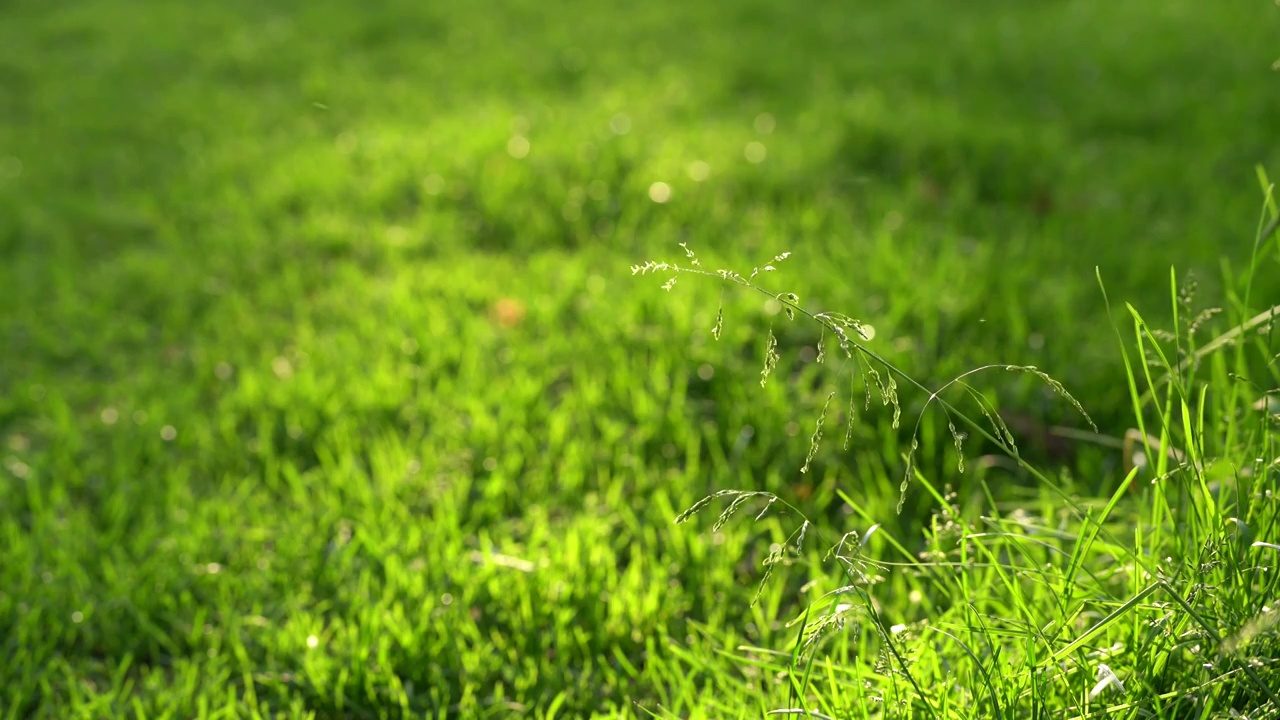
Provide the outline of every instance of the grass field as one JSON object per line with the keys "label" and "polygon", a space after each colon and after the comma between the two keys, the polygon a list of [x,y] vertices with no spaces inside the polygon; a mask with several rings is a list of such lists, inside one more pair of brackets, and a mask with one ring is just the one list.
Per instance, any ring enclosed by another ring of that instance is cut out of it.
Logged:
{"label": "grass field", "polygon": [[[815,2],[453,3],[228,0],[218,3],[6,0],[0,21],[0,718],[762,717],[897,718],[1280,718],[1280,528],[1279,339],[1262,313],[1280,300],[1280,252],[1258,172],[1280,174],[1279,11],[1272,3],[1136,0]],[[692,266],[684,242],[706,269],[750,270],[791,252],[745,286],[695,274],[631,273],[648,260]],[[1034,366],[1052,375],[1089,414],[1031,371],[984,371],[932,400],[930,392],[972,367]],[[875,328],[864,334],[824,313],[838,310]],[[1254,318],[1233,343],[1212,341]]]}

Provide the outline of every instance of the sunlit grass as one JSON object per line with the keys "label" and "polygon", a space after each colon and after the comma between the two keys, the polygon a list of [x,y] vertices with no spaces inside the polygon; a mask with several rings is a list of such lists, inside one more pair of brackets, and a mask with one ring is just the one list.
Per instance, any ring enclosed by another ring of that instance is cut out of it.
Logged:
{"label": "sunlit grass", "polygon": [[[1280,304],[1254,316],[1244,305],[1227,308],[1236,326],[1204,342],[1205,323],[1224,309],[1195,310],[1195,283],[1170,283],[1175,331],[1154,331],[1130,304],[1138,367],[1117,330],[1137,426],[1122,444],[1125,468],[1109,498],[1087,499],[1069,472],[1051,478],[1026,461],[994,400],[974,387],[975,376],[987,370],[1032,374],[1083,415],[1092,430],[1065,433],[1075,439],[1110,444],[1064,387],[1035,367],[994,366],[967,372],[931,390],[869,347],[870,334],[858,320],[811,309],[794,294],[767,290],[756,277],[773,264],[743,272],[707,269],[687,247],[685,260],[636,264],[633,274],[667,274],[667,289],[682,276],[763,293],[783,307],[789,320],[816,323],[847,359],[848,386],[831,391],[818,413],[802,476],[819,449],[832,398],[847,394],[846,439],[854,433],[860,395],[869,411],[873,392],[900,417],[899,385],[928,395],[909,441],[897,510],[914,484],[940,507],[928,521],[924,548],[914,553],[853,496],[836,492],[869,528],[832,531],[775,492],[726,489],[707,495],[676,517],[678,525],[721,506],[710,532],[717,533],[738,517],[789,516],[793,531],[769,547],[754,605],[781,566],[805,565],[810,581],[790,653],[740,647],[740,663],[773,669],[778,686],[787,686],[789,706],[771,713],[857,717],[881,713],[952,717],[1087,716],[1127,711],[1147,718],[1280,713],[1276,690],[1273,542],[1255,539],[1277,528],[1273,484],[1280,475],[1276,423],[1267,400],[1279,382],[1272,325]],[[929,407],[942,416],[956,451],[957,473],[964,474],[968,428],[1015,473],[982,462],[966,493],[938,485],[914,464]],[[1269,202],[1254,258],[1274,250],[1277,220],[1266,175],[1260,175]],[[775,334],[769,330],[762,379],[781,362]],[[1228,346],[1237,352],[1206,379],[1204,364]],[[851,635],[861,638],[862,655],[850,658],[841,651]],[[1248,298],[1253,280],[1247,276],[1237,284]],[[1247,379],[1260,371],[1267,379],[1261,386]],[[824,583],[817,567],[836,570]],[[1024,490],[1000,485],[1022,478]]]}
{"label": "sunlit grass", "polygon": [[[1242,343],[1204,353],[1198,370],[1142,399],[1143,432],[1183,454],[1196,470],[1159,485],[1134,460],[1172,456],[1140,441],[1128,377],[1148,389],[1125,300],[1155,329],[1180,330],[1165,359],[1174,366],[1275,302],[1275,242],[1254,251],[1258,164],[1274,167],[1274,10],[1197,2],[889,4],[610,4],[227,3],[184,7],[91,0],[56,5],[22,0],[5,5],[0,33],[0,717],[740,716],[804,706],[835,717],[1078,714],[1132,701],[1161,717],[1218,713],[1267,702],[1236,658],[1264,658],[1275,643],[1271,623],[1269,476],[1251,463],[1277,455],[1264,393],[1275,386],[1275,344],[1254,322]],[[878,394],[847,428],[849,378],[819,326],[788,320],[782,302],[686,277],[668,292],[627,270],[647,258],[682,259],[683,241],[710,267],[746,268],[791,251],[767,283],[813,312],[844,312],[876,328],[867,346],[931,389],[977,365],[1034,365],[1061,381],[1099,424],[1096,436],[1071,405],[1030,375],[990,374],[974,382],[1005,418],[1027,468],[973,437],[960,448],[936,408],[923,417],[907,493],[900,492],[913,426],[929,395],[900,388],[899,428]],[[738,517],[711,533],[715,515],[672,522],[703,496],[730,489],[773,494],[796,510]],[[873,599],[924,693],[914,691],[863,612]],[[1168,267],[1200,279],[1196,303],[1175,321]],[[795,536],[805,517],[812,523],[798,557],[788,554],[762,589],[763,561]],[[861,602],[837,595],[787,624],[856,571],[869,580]],[[1088,699],[1102,662],[1125,684]],[[1207,305],[1223,307],[1191,338],[1188,323]],[[761,387],[770,335],[780,356]],[[825,550],[850,531],[855,539],[833,560]],[[797,653],[797,639],[819,626],[824,634]],[[1130,349],[1128,373],[1112,325]],[[1194,509],[1194,527],[1168,519]]]}

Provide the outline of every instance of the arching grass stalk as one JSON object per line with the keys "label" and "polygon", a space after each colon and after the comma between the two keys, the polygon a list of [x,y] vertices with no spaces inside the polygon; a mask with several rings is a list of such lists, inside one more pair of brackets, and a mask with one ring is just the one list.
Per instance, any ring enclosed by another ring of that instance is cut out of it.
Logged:
{"label": "arching grass stalk", "polygon": [[[892,678],[895,665],[932,719],[953,716],[946,696],[923,690],[929,668],[908,666],[906,638],[871,597],[869,568],[897,565],[915,567],[941,588],[952,581],[942,568],[990,568],[987,579],[1002,588],[1005,599],[958,611],[965,618],[952,627],[974,631],[986,642],[974,644],[942,628],[929,627],[958,645],[979,671],[973,687],[995,717],[1015,717],[1029,701],[1032,713],[1044,710],[1041,682],[1057,679],[1089,662],[1110,674],[1078,698],[1083,709],[1111,687],[1124,694],[1124,685],[1105,663],[1115,648],[1086,649],[1100,637],[1129,634],[1128,670],[1163,679],[1172,641],[1207,661],[1181,669],[1173,683],[1184,683],[1221,661],[1235,667],[1273,708],[1280,704],[1259,661],[1277,616],[1273,607],[1261,605],[1256,584],[1267,567],[1247,565],[1240,545],[1258,532],[1273,536],[1275,517],[1254,509],[1266,507],[1256,483],[1266,483],[1271,449],[1244,450],[1242,457],[1261,458],[1234,471],[1236,485],[1259,475],[1247,497],[1237,486],[1233,501],[1227,494],[1221,468],[1209,475],[1213,462],[1232,461],[1232,454],[1214,458],[1206,443],[1206,418],[1217,428],[1206,400],[1210,387],[1180,373],[1178,360],[1194,362],[1268,321],[1273,308],[1197,351],[1192,336],[1210,313],[1191,318],[1189,294],[1174,289],[1175,321],[1187,319],[1186,344],[1173,334],[1175,356],[1160,348],[1168,333],[1151,329],[1130,305],[1138,354],[1169,373],[1159,381],[1145,364],[1134,365],[1116,328],[1142,442],[1158,444],[1162,452],[1147,447],[1147,458],[1155,458],[1150,523],[1119,524],[1118,533],[1133,528],[1134,537],[1121,540],[1105,525],[1134,483],[1140,468],[1126,465],[1127,475],[1100,512],[1086,510],[1082,501],[1020,455],[1014,436],[996,408],[973,384],[975,376],[991,370],[1032,374],[1073,405],[1098,433],[1083,406],[1057,381],[1034,366],[990,364],[967,371],[931,390],[870,347],[875,328],[843,313],[807,311],[796,294],[774,292],[755,280],[789,257],[787,252],[748,273],[705,269],[690,248],[683,246],[689,264],[649,262],[631,267],[634,274],[669,273],[663,288],[671,289],[681,274],[719,279],[723,291],[732,283],[767,296],[792,320],[800,315],[821,327],[815,360],[824,363],[834,337],[855,381],[848,390],[852,406],[859,375],[868,406],[874,391],[893,410],[892,427],[900,427],[899,385],[928,394],[911,432],[896,508],[900,514],[911,480],[920,483],[943,508],[952,537],[962,538],[958,563],[940,563],[913,557],[898,541],[888,540],[908,563],[877,562],[860,554],[875,525],[854,544],[849,532],[834,541],[793,505],[766,491],[723,490],[703,498],[675,519],[680,524],[721,498],[729,503],[715,523],[716,530],[750,502],[763,501],[760,518],[771,508],[787,510],[803,520],[800,528],[769,553],[762,587],[788,552],[799,552],[806,537],[816,538],[837,559],[844,585],[807,604],[801,626],[788,668],[791,696],[802,707],[777,712],[821,717],[805,706],[817,642],[832,628],[842,627],[844,614],[860,608],[881,640]],[[970,526],[950,504],[950,497],[914,467],[925,414],[934,403],[943,411],[958,457],[970,431],[992,442],[1054,498],[1078,526],[1073,534],[1047,527],[1035,530],[1076,543],[1070,553],[1045,540],[1014,532],[1022,521],[982,520],[991,530]],[[1002,646],[981,613],[993,610],[1007,619],[1004,636],[1025,638],[1025,688],[984,661],[999,662]],[[1140,377],[1151,392],[1169,383],[1158,417],[1161,437],[1152,441],[1145,431]],[[822,439],[834,391],[825,397],[800,473],[808,473]],[[1038,611],[1018,583],[1030,580],[1052,590],[1057,615]],[[770,328],[760,383],[766,384],[779,360],[778,339]],[[1092,548],[1103,543],[1100,568],[1115,568],[1125,579],[1115,593],[1115,573],[1100,575],[1085,561]],[[1178,432],[1185,437],[1185,454],[1171,470],[1163,452]],[[1184,614],[1177,618],[1149,599],[1162,590]],[[1165,481],[1181,472],[1193,476],[1174,500]],[[1056,574],[1035,553],[1057,551],[1066,561]],[[960,581],[952,598],[963,609],[972,595],[967,581]],[[1217,392],[1238,376],[1223,366],[1215,369]],[[959,392],[978,410],[968,414],[943,395]],[[722,300],[711,332],[718,340],[725,324]],[[1080,622],[1107,605],[1115,609],[1089,626]],[[874,521],[853,499],[837,491],[864,520]],[[1259,657],[1244,657],[1239,648],[1258,644]],[[838,595],[855,595],[860,607],[836,602]],[[1003,551],[988,547],[983,538],[1007,543]],[[855,416],[851,408],[845,435],[847,448]],[[1259,420],[1257,440],[1268,437],[1264,420]],[[1280,547],[1260,539],[1249,548]],[[1196,636],[1184,635],[1179,627],[1196,627]],[[1208,651],[1192,642],[1197,636],[1208,642]],[[1228,411],[1237,407],[1235,395],[1229,395]],[[1162,701],[1177,694],[1147,695]],[[1112,308],[1098,276],[1104,303]],[[813,612],[826,605],[825,618]],[[976,540],[976,552],[963,548]],[[902,689],[892,680],[889,692]]]}
{"label": "arching grass stalk", "polygon": [[[929,396],[916,422],[900,488],[897,510],[901,512],[911,476],[921,422],[929,404],[936,403],[948,417],[948,425],[957,449],[961,449],[964,438],[954,425],[955,419],[996,445],[1039,481],[1051,486],[1055,485],[1051,479],[1020,456],[1014,439],[1007,426],[994,410],[966,380],[978,374],[993,370],[1034,375],[1071,404],[1085,419],[1096,434],[1098,428],[1081,403],[1059,382],[1033,365],[991,364],[969,370],[933,390],[865,344],[875,337],[874,326],[839,312],[812,312],[803,307],[797,294],[790,292],[774,292],[754,282],[756,276],[777,270],[773,263],[780,263],[790,257],[790,251],[774,256],[772,263],[756,267],[747,275],[728,269],[707,270],[686,243],[680,243],[690,262],[687,266],[671,262],[648,261],[631,267],[633,275],[671,273],[662,287],[672,289],[679,275],[692,275],[712,278],[741,286],[764,295],[778,302],[789,319],[802,316],[818,324],[837,338],[838,346],[847,359],[856,360],[869,396],[871,385],[876,387],[884,404],[893,407],[893,428],[899,428],[901,409],[898,394],[898,379]],[[991,432],[940,394],[957,385],[975,398],[983,416],[992,426]],[[776,338],[770,330],[761,383],[768,379],[777,361]],[[724,308],[721,302],[712,333],[718,339],[722,331]],[[819,347],[819,360],[825,356],[825,347]],[[886,376],[882,377],[876,366],[885,370]],[[847,420],[852,425],[854,418],[851,413]]]}
{"label": "arching grass stalk", "polygon": [[[1047,487],[1053,487],[1084,523],[1090,518],[1064,490],[1020,456],[1014,437],[993,406],[968,382],[976,375],[993,370],[1035,375],[1079,411],[1096,434],[1097,428],[1080,402],[1060,383],[1034,366],[994,364],[971,369],[933,390],[865,344],[875,338],[874,326],[839,312],[812,312],[801,305],[799,295],[789,292],[773,292],[756,283],[755,277],[776,270],[775,264],[785,261],[791,253],[776,255],[772,262],[752,269],[747,275],[728,269],[707,270],[686,243],[680,243],[690,264],[650,261],[631,267],[634,275],[670,273],[662,288],[672,290],[680,274],[712,278],[753,290],[778,302],[789,320],[802,316],[822,326],[817,358],[820,363],[826,357],[826,332],[833,334],[840,351],[861,373],[868,406],[873,384],[884,404],[893,408],[892,427],[899,428],[901,413],[898,391],[898,381],[929,395],[911,432],[896,510],[901,513],[912,476],[923,417],[931,404],[936,403],[947,416],[947,426],[959,456],[966,436],[956,427],[957,421],[996,445]],[[877,609],[851,561],[842,557],[841,569],[849,583],[838,592],[851,592],[858,597],[876,632],[931,717],[940,717],[912,672],[882,613]],[[794,506],[769,493],[728,490],[706,496],[675,518],[681,524],[719,498],[732,498],[714,525],[718,529],[746,502],[756,497],[767,500],[760,517],[776,502],[804,519],[795,544],[797,551],[811,522]],[[984,426],[941,395],[956,386],[974,400],[991,429]],[[761,376],[761,385],[765,384],[778,362],[777,339],[770,329]],[[823,423],[834,391],[824,404],[801,472],[807,472],[821,440]],[[725,310],[721,301],[711,333],[717,340],[722,334]],[[988,684],[991,702],[998,716],[1004,715],[996,690]],[[844,541],[832,543],[821,530],[814,529],[827,548],[837,549]],[[767,582],[778,558],[766,559],[766,570],[761,585]],[[847,417],[846,446],[851,435],[854,413]],[[837,611],[833,603],[827,620]],[[962,457],[958,462],[959,471],[964,470]],[[1106,533],[1099,523],[1097,531]]]}

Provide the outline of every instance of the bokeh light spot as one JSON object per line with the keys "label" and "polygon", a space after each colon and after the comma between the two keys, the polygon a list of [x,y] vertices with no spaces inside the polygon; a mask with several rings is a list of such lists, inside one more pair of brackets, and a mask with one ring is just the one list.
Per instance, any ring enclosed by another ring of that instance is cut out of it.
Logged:
{"label": "bokeh light spot", "polygon": [[5,465],[10,472],[16,477],[20,479],[27,477],[30,471],[30,467],[18,459],[10,457],[6,459]]}
{"label": "bokeh light spot", "polygon": [[514,328],[522,322],[526,314],[526,308],[524,303],[517,298],[504,297],[497,300],[492,307],[492,315],[495,322],[505,328]]}
{"label": "bokeh light spot", "polygon": [[665,203],[670,200],[672,192],[670,186],[664,182],[656,182],[650,185],[648,192],[650,199],[657,203]]}
{"label": "bokeh light spot", "polygon": [[287,357],[278,356],[273,359],[271,364],[273,373],[280,379],[286,379],[292,376],[294,371],[292,364]]}
{"label": "bokeh light spot", "polygon": [[445,181],[439,174],[430,174],[423,179],[422,184],[423,191],[428,195],[433,196],[438,196],[445,190]]}

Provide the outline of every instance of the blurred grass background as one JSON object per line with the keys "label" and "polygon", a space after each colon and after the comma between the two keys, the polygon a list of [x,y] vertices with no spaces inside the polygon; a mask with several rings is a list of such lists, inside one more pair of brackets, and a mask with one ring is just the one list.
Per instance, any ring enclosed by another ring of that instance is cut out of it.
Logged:
{"label": "blurred grass background", "polygon": [[[1165,308],[1169,265],[1194,271],[1206,296],[1221,293],[1221,265],[1246,262],[1259,213],[1254,165],[1276,167],[1278,12],[1267,3],[901,0],[894,3],[411,3],[403,0],[193,4],[10,0],[0,6],[0,428],[5,461],[0,493],[1,711],[10,717],[270,711],[373,717],[428,710],[459,714],[631,712],[635,705],[681,712],[765,701],[764,681],[735,670],[693,671],[674,648],[703,657],[741,642],[770,644],[795,597],[779,587],[751,608],[760,541],[779,541],[782,525],[729,526],[711,539],[670,520],[709,489],[744,486],[780,491],[841,523],[840,487],[909,533],[927,500],[894,517],[902,440],[883,412],[865,417],[851,454],[825,447],[815,476],[796,484],[824,376],[801,353],[817,336],[780,324],[788,382],[757,385],[767,317],[755,298],[684,280],[669,294],[627,270],[634,261],[681,258],[686,241],[708,265],[750,268],[785,250],[795,254],[770,282],[877,326],[876,347],[931,382],[984,362],[1035,363],[1065,382],[1111,435],[1123,433],[1129,409],[1093,269],[1099,267],[1113,297]],[[1004,402],[1038,428],[1071,410],[1024,384],[999,381]],[[719,345],[707,333],[723,297],[727,328]],[[1280,282],[1263,276],[1254,294],[1274,298]],[[947,438],[925,444],[939,458]]]}

